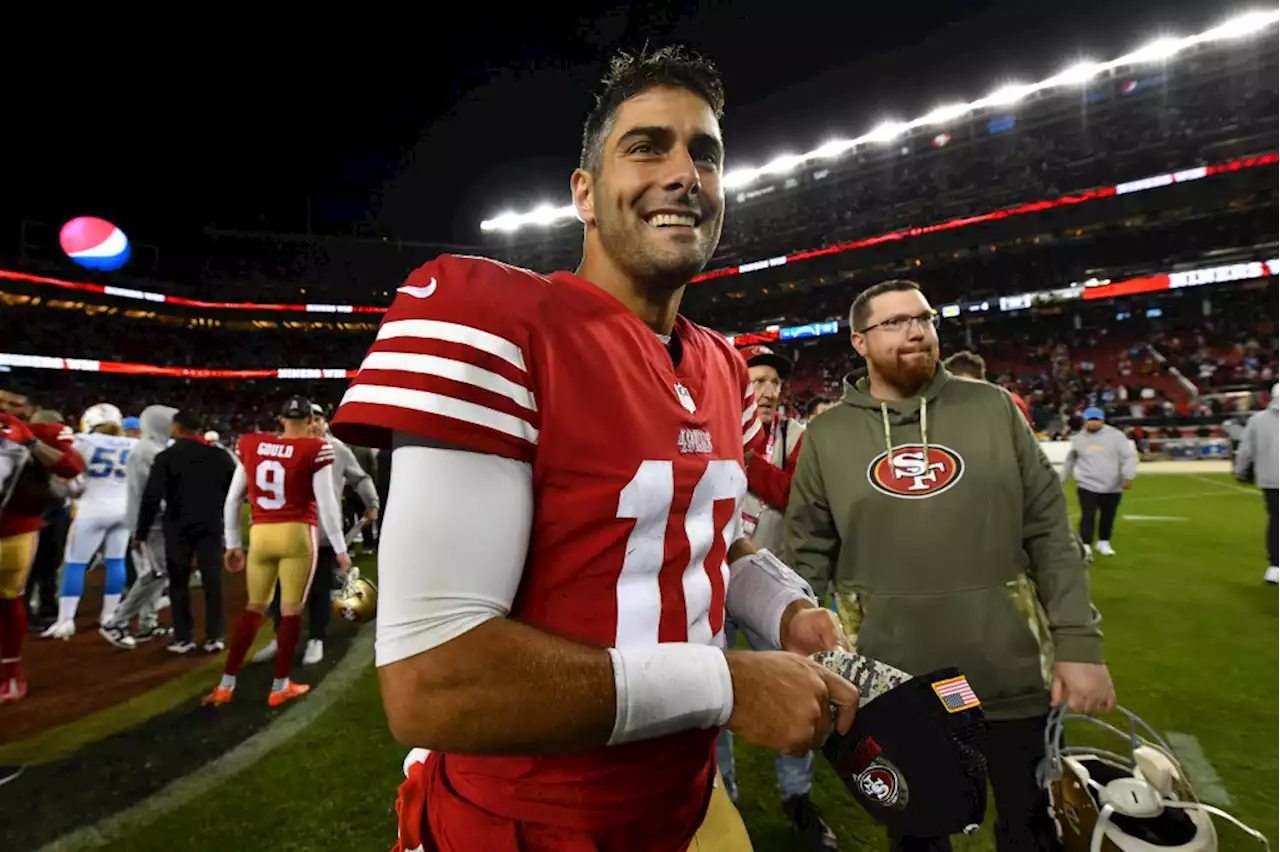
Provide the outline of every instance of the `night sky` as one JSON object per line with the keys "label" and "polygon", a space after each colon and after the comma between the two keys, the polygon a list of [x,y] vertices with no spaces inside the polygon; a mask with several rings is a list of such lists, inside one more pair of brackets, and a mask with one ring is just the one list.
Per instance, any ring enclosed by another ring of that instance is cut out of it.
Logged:
{"label": "night sky", "polygon": [[831,137],[857,135],[885,119],[909,119],[942,102],[979,97],[1006,81],[1041,79],[1080,58],[1108,59],[1166,32],[1194,33],[1257,4],[1160,0],[868,2],[696,2],[642,4],[529,4],[520,12],[493,13],[491,3],[451,4],[412,20],[395,18],[211,23],[209,33],[185,28],[180,39],[152,35],[69,45],[57,63],[9,69],[8,127],[0,131],[9,166],[0,207],[0,251],[13,250],[18,217],[58,223],[74,215],[99,215],[120,224],[135,242],[174,246],[195,239],[202,225],[287,232],[316,232],[363,231],[414,240],[476,245],[481,218],[546,202],[566,203],[568,175],[576,163],[581,122],[607,55],[615,48],[683,41],[711,55],[726,76],[728,164],[759,164],[780,153],[809,150]]}

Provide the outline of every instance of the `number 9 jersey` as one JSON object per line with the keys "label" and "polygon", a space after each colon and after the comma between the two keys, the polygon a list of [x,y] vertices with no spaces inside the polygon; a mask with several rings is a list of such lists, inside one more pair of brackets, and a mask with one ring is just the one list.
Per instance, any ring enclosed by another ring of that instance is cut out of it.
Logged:
{"label": "number 9 jersey", "polygon": [[318,520],[313,478],[315,472],[333,463],[335,457],[331,446],[319,437],[288,438],[268,433],[253,433],[241,437],[237,445],[237,453],[245,469],[252,524],[296,522],[317,526]]}

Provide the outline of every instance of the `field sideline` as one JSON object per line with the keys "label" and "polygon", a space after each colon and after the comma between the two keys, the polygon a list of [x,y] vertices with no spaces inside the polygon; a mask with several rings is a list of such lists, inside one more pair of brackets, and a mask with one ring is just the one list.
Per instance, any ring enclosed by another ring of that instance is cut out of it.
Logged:
{"label": "field sideline", "polygon": [[[1262,583],[1264,511],[1260,495],[1223,475],[1140,477],[1123,504],[1115,542],[1119,555],[1094,564],[1094,600],[1103,614],[1107,653],[1122,703],[1160,730],[1195,737],[1211,767],[1231,802],[1227,809],[1277,842],[1277,798],[1277,590]],[[276,852],[388,849],[394,838],[393,804],[405,750],[388,735],[372,666],[311,726],[259,764],[196,801],[161,817],[146,829],[114,845],[134,852],[222,849],[270,849]],[[757,852],[795,850],[795,840],[781,814],[775,790],[772,755],[739,743],[737,753],[741,808]],[[813,794],[840,836],[842,850],[884,848],[881,836],[823,764]],[[1219,822],[1220,850],[1255,849],[1259,844]],[[977,837],[956,839],[958,850],[993,850],[989,824]]]}

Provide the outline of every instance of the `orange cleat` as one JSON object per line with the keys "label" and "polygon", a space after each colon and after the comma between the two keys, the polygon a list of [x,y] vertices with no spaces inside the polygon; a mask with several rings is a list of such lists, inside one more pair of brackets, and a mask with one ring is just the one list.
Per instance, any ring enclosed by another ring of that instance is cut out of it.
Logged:
{"label": "orange cleat", "polygon": [[284,688],[280,690],[272,691],[269,696],[268,702],[270,706],[275,707],[279,706],[291,700],[301,697],[310,691],[310,686],[305,684],[301,684],[290,681]]}
{"label": "orange cleat", "polygon": [[218,686],[209,694],[204,697],[202,703],[206,706],[221,706],[227,704],[232,700],[234,689]]}
{"label": "orange cleat", "polygon": [[25,679],[20,677],[12,677],[6,682],[0,684],[0,704],[19,702],[26,697],[28,689]]}

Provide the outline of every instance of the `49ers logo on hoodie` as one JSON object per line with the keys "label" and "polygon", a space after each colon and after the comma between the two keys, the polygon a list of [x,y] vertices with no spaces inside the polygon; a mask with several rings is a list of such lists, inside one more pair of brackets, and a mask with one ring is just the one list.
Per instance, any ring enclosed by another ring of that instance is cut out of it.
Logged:
{"label": "49ers logo on hoodie", "polygon": [[929,444],[927,461],[924,446],[919,443],[899,445],[893,448],[892,453],[882,453],[870,463],[867,474],[869,482],[878,490],[893,497],[908,499],[922,499],[935,496],[949,489],[963,477],[964,461],[959,454],[945,446]]}

